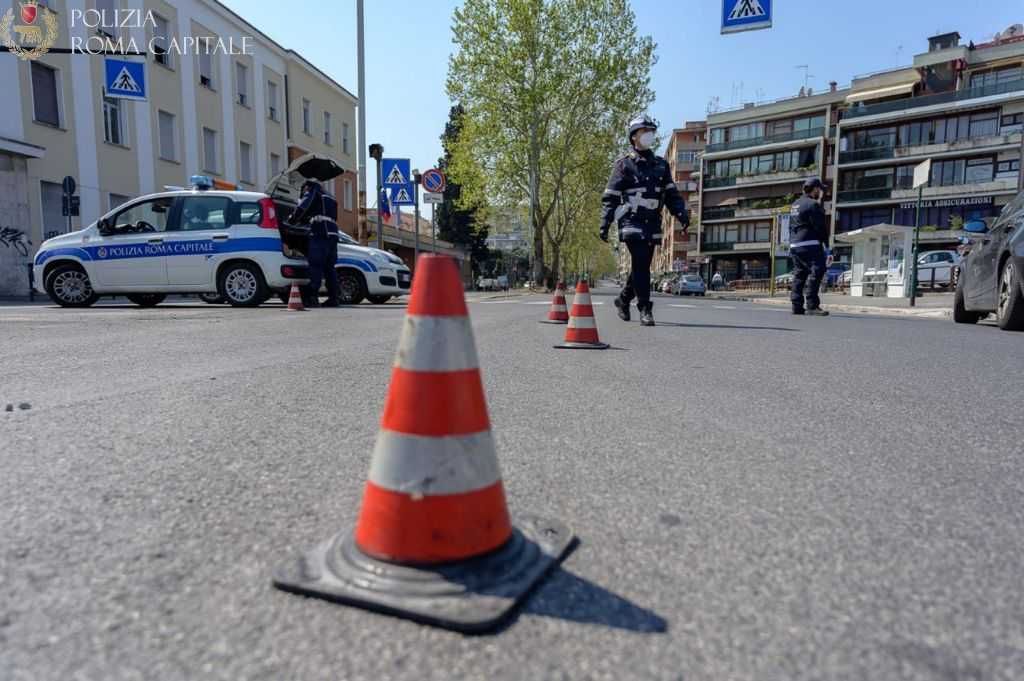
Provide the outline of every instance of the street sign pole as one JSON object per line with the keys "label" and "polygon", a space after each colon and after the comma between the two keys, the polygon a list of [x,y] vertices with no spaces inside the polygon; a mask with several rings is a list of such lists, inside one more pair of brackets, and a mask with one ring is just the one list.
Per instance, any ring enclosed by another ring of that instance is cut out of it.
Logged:
{"label": "street sign pole", "polygon": [[414,228],[415,258],[414,262],[418,262],[420,250],[420,237],[419,233],[420,219],[419,194],[420,183],[422,176],[418,171],[413,170],[414,194]]}
{"label": "street sign pole", "polygon": [[915,215],[914,239],[912,251],[912,260],[910,272],[910,306],[915,308],[918,279],[918,269],[917,265],[921,222],[921,211],[924,187],[929,182],[931,171],[931,159],[929,158],[914,167],[913,187],[918,189],[918,194]]}
{"label": "street sign pole", "polygon": [[770,297],[774,297],[776,292],[776,242],[778,238],[779,229],[779,209],[776,209],[773,213],[772,225],[770,239],[770,274],[769,291]]}
{"label": "street sign pole", "polygon": [[381,212],[382,208],[381,204],[382,186],[382,170],[383,146],[375,143],[369,146],[369,152],[371,157],[375,160],[377,173],[376,190],[376,202],[377,206],[376,219],[377,247],[382,249],[383,245]]}

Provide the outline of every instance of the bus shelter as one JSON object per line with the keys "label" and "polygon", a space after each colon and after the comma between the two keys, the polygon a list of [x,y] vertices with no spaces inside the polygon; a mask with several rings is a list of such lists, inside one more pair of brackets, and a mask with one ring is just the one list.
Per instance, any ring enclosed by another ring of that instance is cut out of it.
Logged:
{"label": "bus shelter", "polygon": [[913,245],[913,228],[883,223],[836,235],[835,241],[852,245],[850,296],[871,296],[897,298],[906,296],[909,292],[911,272],[910,261]]}

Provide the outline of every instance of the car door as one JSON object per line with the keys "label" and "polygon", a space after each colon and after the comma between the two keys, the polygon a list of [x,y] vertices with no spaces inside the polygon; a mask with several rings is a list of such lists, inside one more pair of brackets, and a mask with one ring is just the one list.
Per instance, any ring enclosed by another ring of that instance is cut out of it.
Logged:
{"label": "car door", "polygon": [[1009,221],[1002,218],[994,224],[991,230],[983,235],[974,246],[968,259],[970,270],[970,282],[965,291],[965,296],[973,309],[996,310],[998,282],[998,258],[1007,237]]}
{"label": "car door", "polygon": [[224,250],[229,240],[230,213],[233,201],[225,195],[197,193],[193,195],[179,197],[175,212],[178,217],[177,228],[167,233],[167,264],[168,282],[170,286],[214,291],[215,281],[216,254]]}
{"label": "car door", "polygon": [[170,221],[174,197],[162,197],[131,203],[104,220],[104,225],[99,243],[89,247],[93,259],[91,265],[91,276],[95,278],[97,287],[103,290],[119,289],[157,292],[167,285],[167,268],[164,248],[167,228]]}

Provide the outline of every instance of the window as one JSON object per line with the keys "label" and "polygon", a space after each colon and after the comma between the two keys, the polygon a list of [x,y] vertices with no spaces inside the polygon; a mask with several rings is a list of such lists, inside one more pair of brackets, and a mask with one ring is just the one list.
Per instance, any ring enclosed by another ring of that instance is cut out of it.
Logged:
{"label": "window", "polygon": [[276,82],[272,81],[268,81],[267,95],[268,109],[268,116],[271,120],[278,121],[278,88]]}
{"label": "window", "polygon": [[999,115],[997,111],[990,111],[971,115],[969,126],[969,137],[989,136],[998,134],[999,126]]}
{"label": "window", "polygon": [[1007,160],[998,162],[996,170],[996,179],[1008,179],[1016,177],[1016,176],[1020,169],[1020,161],[1018,158],[1013,160]]}
{"label": "window", "polygon": [[212,56],[208,50],[204,50],[199,52],[199,62],[200,84],[211,89],[215,88],[214,72],[214,68]]}
{"label": "window", "polygon": [[114,193],[109,193],[108,198],[108,210],[112,211],[131,200],[131,197]]}
{"label": "window", "polygon": [[158,111],[159,157],[169,161],[177,161],[176,134],[175,117],[173,114],[163,111]]}
{"label": "window", "polygon": [[258,203],[252,202],[241,202],[235,204],[238,214],[237,220],[234,224],[258,225],[262,219],[262,208]]}
{"label": "window", "polygon": [[155,62],[169,68],[173,68],[173,54],[167,50],[170,42],[170,33],[168,20],[154,13],[152,15],[154,23],[152,30],[152,48]]}
{"label": "window", "polygon": [[43,228],[44,237],[48,238],[67,231],[67,218],[63,216],[63,190],[61,184],[53,182],[41,181],[40,185]]}
{"label": "window", "polygon": [[210,172],[218,173],[218,159],[217,136],[216,131],[203,127],[203,133],[204,169]]}
{"label": "window", "polygon": [[127,234],[134,234],[139,232],[140,222],[144,231],[151,231],[150,229],[161,232],[166,230],[171,207],[174,201],[171,196],[135,204],[116,214],[110,221],[116,233]]}
{"label": "window", "polygon": [[239,141],[239,156],[240,178],[241,182],[253,183],[252,166],[252,160],[251,145],[243,141]]}
{"label": "window", "polygon": [[302,128],[304,133],[311,136],[311,104],[309,100],[303,98],[302,103]]}
{"label": "window", "polygon": [[738,238],[738,225],[727,225],[725,232],[725,241],[731,243],[737,242]]}
{"label": "window", "polygon": [[349,139],[349,127],[348,123],[342,123],[342,149],[344,154],[350,154]]}
{"label": "window", "polygon": [[781,120],[768,123],[768,127],[767,132],[769,136],[778,136],[790,134],[793,132],[793,122],[790,118],[786,120]]}
{"label": "window", "polygon": [[351,180],[347,179],[343,179],[343,206],[346,211],[353,211],[353,186]]}
{"label": "window", "polygon": [[250,106],[249,102],[248,67],[240,62],[236,62],[236,81],[237,99],[239,104],[246,107]]}
{"label": "window", "polygon": [[1019,66],[1012,66],[979,73],[975,73],[971,75],[970,88],[996,86],[1020,80],[1024,77],[1024,69]]}
{"label": "window", "polygon": [[231,206],[231,200],[226,197],[218,196],[191,196],[182,199],[181,220],[181,227],[183,231],[221,230],[227,229],[227,216]]}
{"label": "window", "polygon": [[964,175],[965,163],[964,159],[955,159],[957,160],[937,161],[932,164],[931,186],[946,186],[962,184]]}
{"label": "window", "polygon": [[121,145],[125,144],[124,138],[122,104],[122,100],[104,97],[103,102],[104,128],[104,135],[105,141],[111,144]]}
{"label": "window", "polygon": [[913,177],[915,166],[911,165],[904,166],[896,167],[896,176],[895,187],[901,189],[911,189],[913,186]]}
{"label": "window", "polygon": [[825,124],[825,117],[822,113],[822,115],[811,116],[797,119],[793,121],[793,129],[797,132],[808,132],[824,128]]}
{"label": "window", "polygon": [[323,113],[323,123],[324,127],[323,134],[324,144],[330,146],[331,144],[331,114],[325,110]]}
{"label": "window", "polygon": [[1021,126],[1024,122],[1024,113],[1016,113],[1014,114],[1003,115],[1001,121],[1001,127],[1005,128],[1011,126]]}
{"label": "window", "polygon": [[994,160],[991,156],[983,158],[970,159],[966,161],[965,180],[965,184],[989,182],[993,180]]}
{"label": "window", "polygon": [[270,172],[271,176],[277,176],[281,171],[280,165],[281,165],[281,156],[275,153],[270,153]]}
{"label": "window", "polygon": [[677,152],[677,163],[683,164],[684,163],[691,163],[695,161],[696,155],[695,151],[681,150]]}
{"label": "window", "polygon": [[114,0],[95,0],[95,8],[100,16],[98,25],[96,29],[98,33],[115,38],[117,18],[115,14],[115,6],[116,4]]}
{"label": "window", "polygon": [[901,125],[899,129],[899,146],[916,146],[929,144],[933,138],[934,128],[934,121],[919,121],[917,122]]}
{"label": "window", "polygon": [[766,223],[757,223],[755,231],[755,241],[760,242],[766,242],[770,241],[771,226]]}
{"label": "window", "polygon": [[57,71],[37,61],[32,61],[31,65],[34,111],[34,119],[38,122],[57,127],[61,125],[58,89]]}
{"label": "window", "polygon": [[709,142],[712,144],[722,144],[725,140],[725,128],[715,128],[710,130],[709,137]]}
{"label": "window", "polygon": [[759,138],[764,136],[764,122],[751,123],[729,127],[729,141],[735,141],[753,139]]}

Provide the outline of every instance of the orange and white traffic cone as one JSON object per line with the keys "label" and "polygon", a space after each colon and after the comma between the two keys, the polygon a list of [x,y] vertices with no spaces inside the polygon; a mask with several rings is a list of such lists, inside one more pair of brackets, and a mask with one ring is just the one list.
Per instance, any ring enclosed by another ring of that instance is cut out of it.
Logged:
{"label": "orange and white traffic cone", "polygon": [[566,304],[565,293],[565,286],[563,282],[558,282],[547,318],[540,323],[555,324],[566,324],[569,320],[569,316]]}
{"label": "orange and white traffic cone", "polygon": [[608,349],[610,345],[600,342],[591,300],[589,287],[586,281],[580,280],[577,285],[568,325],[563,343],[553,347],[564,349]]}
{"label": "orange and white traffic cone", "polygon": [[302,300],[301,292],[298,284],[293,282],[291,285],[287,309],[290,311],[305,311],[306,309]]}
{"label": "orange and white traffic cone", "polygon": [[525,516],[515,528],[510,521],[487,410],[476,350],[457,266],[450,257],[427,254],[420,257],[362,503],[354,531],[341,533],[276,571],[273,584],[286,591],[311,595],[465,632],[485,631],[500,623],[543,575],[563,558],[573,543],[572,531],[562,523]]}

